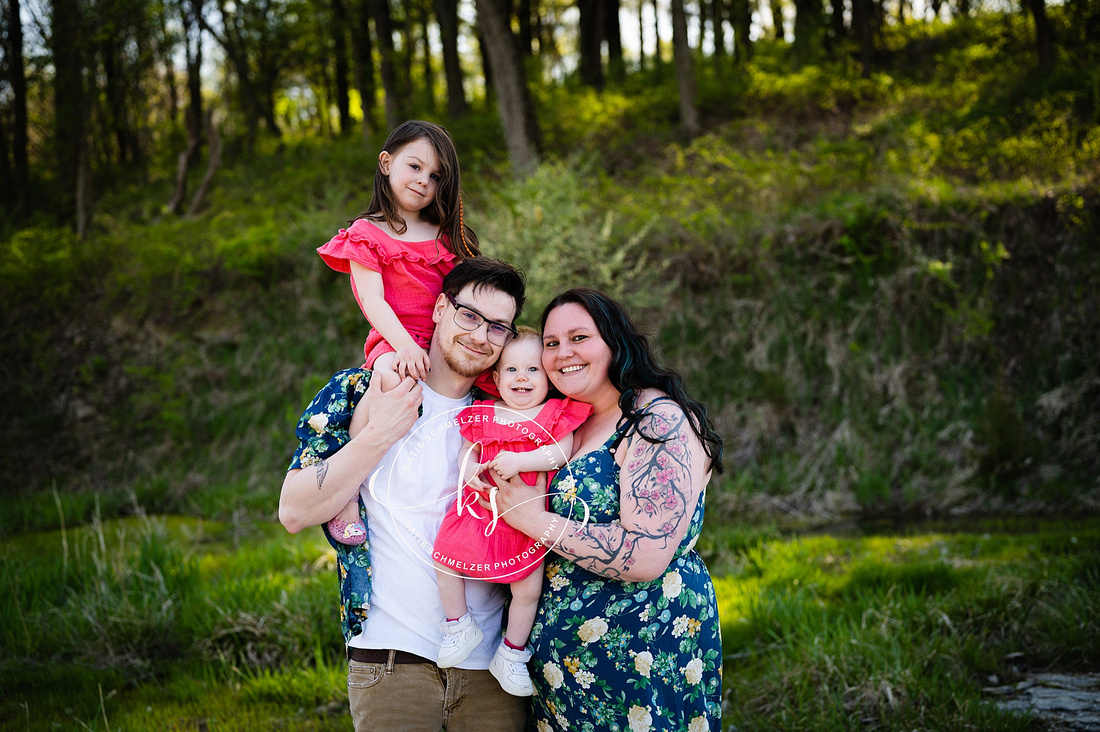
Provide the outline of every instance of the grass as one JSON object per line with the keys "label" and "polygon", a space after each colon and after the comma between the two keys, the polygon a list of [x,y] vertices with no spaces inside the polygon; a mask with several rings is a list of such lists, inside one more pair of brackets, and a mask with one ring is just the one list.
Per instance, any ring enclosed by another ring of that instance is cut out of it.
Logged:
{"label": "grass", "polygon": [[[981,693],[992,677],[1011,684],[1025,668],[1069,670],[1094,668],[1100,657],[1100,524],[1095,520],[1032,520],[972,522],[961,532],[946,524],[907,531],[794,534],[772,525],[708,523],[699,544],[715,578],[724,641],[725,723],[729,729],[951,729],[1034,730],[1030,719],[999,711]],[[6,729],[266,729],[282,727],[324,730],[349,729],[335,598],[334,556],[317,531],[291,536],[272,524],[236,524],[175,517],[135,517],[7,538],[0,547],[5,588],[0,599],[0,723]]]}

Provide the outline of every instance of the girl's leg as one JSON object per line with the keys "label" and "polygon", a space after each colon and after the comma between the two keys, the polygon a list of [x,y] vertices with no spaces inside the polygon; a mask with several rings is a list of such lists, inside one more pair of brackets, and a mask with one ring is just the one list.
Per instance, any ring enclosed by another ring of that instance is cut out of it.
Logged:
{"label": "girl's leg", "polygon": [[356,498],[346,504],[335,517],[328,522],[328,528],[331,535],[337,542],[347,545],[356,545],[364,543],[367,538],[366,527],[360,518],[358,500],[358,495]]}
{"label": "girl's leg", "polygon": [[544,571],[542,562],[539,566],[530,576],[516,582],[511,583],[512,599],[508,614],[508,621],[505,635],[505,639],[511,645],[517,648],[525,647],[536,616],[538,603],[542,590]]}
{"label": "girl's leg", "polygon": [[464,661],[483,639],[483,634],[467,609],[465,595],[465,579],[436,564],[436,574],[439,591],[446,617],[440,624],[442,635],[439,653],[436,662],[439,668],[450,668]]}
{"label": "girl's leg", "polygon": [[400,383],[401,379],[394,369],[395,353],[391,351],[377,356],[372,367],[372,378],[381,378],[380,386],[382,391],[388,391],[393,389]]}
{"label": "girl's leg", "polygon": [[465,581],[463,577],[437,564],[436,565],[437,584],[447,620],[457,620],[467,613],[467,607],[465,591]]}
{"label": "girl's leg", "polygon": [[508,623],[504,637],[490,662],[489,670],[507,693],[521,697],[531,696],[535,691],[527,665],[532,655],[531,651],[525,648],[532,628],[542,587],[543,567],[541,562],[538,568],[528,577],[510,584],[512,599],[508,614]]}

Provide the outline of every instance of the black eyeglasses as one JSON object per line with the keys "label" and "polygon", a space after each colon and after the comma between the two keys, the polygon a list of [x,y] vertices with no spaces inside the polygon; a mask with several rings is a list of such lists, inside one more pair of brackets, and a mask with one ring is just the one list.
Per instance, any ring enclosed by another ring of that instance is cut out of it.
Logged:
{"label": "black eyeglasses", "polygon": [[486,332],[488,341],[494,345],[502,347],[508,344],[517,334],[514,329],[506,325],[489,320],[475,310],[465,305],[458,303],[453,295],[447,293],[446,296],[451,305],[455,308],[454,321],[458,326],[467,331],[475,331],[485,323],[487,327]]}

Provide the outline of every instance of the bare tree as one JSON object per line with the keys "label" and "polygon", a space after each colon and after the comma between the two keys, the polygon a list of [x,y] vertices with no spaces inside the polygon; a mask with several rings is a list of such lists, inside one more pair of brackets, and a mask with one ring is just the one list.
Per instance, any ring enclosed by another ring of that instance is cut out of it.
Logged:
{"label": "bare tree", "polygon": [[348,133],[352,127],[350,112],[349,83],[349,63],[347,45],[348,21],[346,5],[343,0],[331,0],[333,43],[333,55],[336,104],[339,118],[339,130],[342,135]]}
{"label": "bare tree", "polygon": [[246,115],[250,144],[261,119],[270,133],[278,137],[282,134],[275,117],[274,97],[279,78],[285,67],[285,57],[292,52],[289,41],[290,24],[280,6],[268,0],[245,3],[232,3],[227,0],[216,0],[221,17],[220,31],[211,26],[202,14],[198,16],[202,29],[208,33],[222,46],[237,78],[243,110]]}
{"label": "bare tree", "polygon": [[408,86],[400,84],[398,77],[397,53],[393,39],[394,29],[390,0],[370,0],[377,40],[380,60],[379,69],[384,95],[384,105],[387,128],[392,129],[402,122],[405,116],[403,99],[408,92]]}
{"label": "bare tree", "polygon": [[371,8],[371,0],[349,0],[354,3],[351,24],[350,22],[355,62],[355,77],[360,96],[363,116],[362,125],[364,138],[373,132],[375,125],[375,105],[376,89],[373,58],[373,44],[370,30]]}
{"label": "bare tree", "polygon": [[608,72],[612,80],[620,82],[625,78],[625,71],[619,14],[620,0],[602,0],[604,16],[602,26],[604,40],[607,44],[608,60]]}
{"label": "bare tree", "polygon": [[463,78],[458,51],[458,39],[459,21],[457,0],[434,0],[436,18],[439,23],[445,81],[447,86],[448,111],[450,118],[457,118],[466,114],[468,107],[463,88]]}
{"label": "bare tree", "polygon": [[681,126],[685,135],[690,138],[697,136],[700,130],[700,125],[696,102],[696,86],[694,78],[693,62],[687,36],[687,23],[683,0],[671,0],[672,18],[673,50],[680,103]]}
{"label": "bare tree", "polygon": [[491,71],[506,142],[514,173],[520,177],[527,177],[538,164],[537,145],[537,125],[533,113],[523,67],[510,28],[510,13],[500,3],[493,0],[476,0],[478,19],[486,53]]}
{"label": "bare tree", "polygon": [[1052,66],[1054,58],[1054,44],[1052,27],[1047,17],[1045,6],[1045,0],[1025,0],[1025,4],[1033,18],[1036,30],[1036,45],[1040,67],[1047,70]]}
{"label": "bare tree", "polygon": [[873,0],[852,0],[852,25],[859,47],[859,55],[861,66],[861,73],[864,78],[868,78],[872,71],[874,56],[874,50],[872,8]]}
{"label": "bare tree", "polygon": [[746,62],[752,57],[752,38],[751,34],[752,24],[752,7],[749,0],[732,0],[730,11],[730,17],[734,30],[734,57],[737,62]]}
{"label": "bare tree", "polygon": [[[20,0],[10,0],[6,7],[6,12],[3,21],[7,30],[4,51],[7,60],[5,64],[8,78],[12,88],[12,116],[11,149],[12,171],[10,179],[13,192],[12,201],[18,210],[26,206],[29,183],[27,89],[23,44],[22,20],[20,16]],[[4,160],[6,165],[8,157],[5,153]],[[8,137],[5,133],[5,144]]]}
{"label": "bare tree", "polygon": [[577,0],[579,15],[578,27],[579,35],[579,42],[578,46],[579,56],[578,68],[581,82],[596,89],[602,89],[604,82],[601,51],[604,34],[603,28],[605,13],[603,0]]}
{"label": "bare tree", "polygon": [[91,218],[91,204],[88,181],[90,170],[88,142],[88,96],[84,81],[86,66],[86,51],[83,40],[88,23],[84,16],[82,3],[78,0],[53,0],[51,8],[50,40],[54,70],[54,132],[57,180],[70,187],[63,195],[62,204],[74,211],[73,227],[82,237]]}

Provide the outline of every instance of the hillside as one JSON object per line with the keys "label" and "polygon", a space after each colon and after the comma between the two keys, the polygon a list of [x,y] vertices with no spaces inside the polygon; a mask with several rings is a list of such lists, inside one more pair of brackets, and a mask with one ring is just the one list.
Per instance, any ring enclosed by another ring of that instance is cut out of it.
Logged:
{"label": "hillside", "polygon": [[[1100,255],[1100,77],[1067,58],[1048,73],[1033,69],[1027,25],[1016,17],[987,15],[962,23],[888,28],[882,69],[865,79],[848,58],[794,67],[786,44],[758,43],[753,60],[734,70],[699,69],[703,134],[688,142],[677,136],[677,96],[669,70],[638,73],[599,94],[567,84],[538,88],[535,100],[546,152],[536,173],[519,182],[507,173],[499,123],[485,104],[458,121],[436,117],[453,133],[461,155],[470,217],[486,252],[523,266],[531,282],[528,324],[558,287],[592,285],[626,300],[707,405],[726,441],[726,474],[711,490],[712,517],[758,512],[816,522],[846,517],[971,512],[1095,512],[1100,505]],[[54,526],[58,523],[142,511],[220,517],[272,517],[299,412],[328,374],[354,363],[367,330],[343,278],[327,269],[313,251],[364,206],[381,138],[263,142],[251,154],[230,145],[204,208],[192,217],[166,215],[174,171],[169,160],[149,179],[121,176],[104,188],[86,241],[44,217],[7,234],[0,244],[0,397],[4,438],[34,465],[3,480],[0,533]]]}

